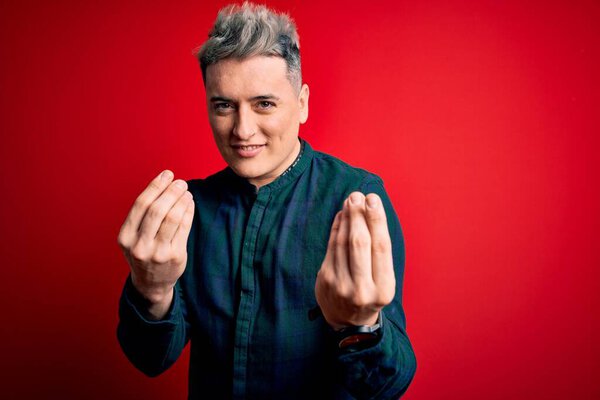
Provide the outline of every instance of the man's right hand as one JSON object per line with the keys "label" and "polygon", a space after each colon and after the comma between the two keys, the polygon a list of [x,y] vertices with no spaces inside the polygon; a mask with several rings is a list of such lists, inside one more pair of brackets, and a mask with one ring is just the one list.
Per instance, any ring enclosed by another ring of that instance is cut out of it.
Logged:
{"label": "man's right hand", "polygon": [[173,181],[173,172],[166,170],[150,182],[148,186],[137,198],[120,230],[118,242],[130,266],[132,283],[137,290],[148,302],[147,314],[154,319],[161,319],[167,314],[173,298],[173,288],[176,282],[184,272],[187,260],[187,241],[191,227],[194,213],[194,202],[191,194],[187,189],[187,183],[180,179]]}

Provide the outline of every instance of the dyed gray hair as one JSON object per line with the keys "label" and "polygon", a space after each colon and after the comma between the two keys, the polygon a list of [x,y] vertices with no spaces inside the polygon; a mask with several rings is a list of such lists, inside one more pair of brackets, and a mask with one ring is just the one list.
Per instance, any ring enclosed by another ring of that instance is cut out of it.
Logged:
{"label": "dyed gray hair", "polygon": [[264,6],[245,2],[241,6],[236,4],[228,5],[220,10],[214,25],[209,34],[208,40],[197,50],[196,55],[200,63],[203,79],[206,84],[206,70],[208,66],[214,64],[223,59],[230,58],[242,59],[257,55],[268,56],[277,56],[283,58],[287,65],[287,77],[294,88],[299,91],[302,85],[301,66],[299,47],[299,40],[294,21],[286,14],[273,11]]}

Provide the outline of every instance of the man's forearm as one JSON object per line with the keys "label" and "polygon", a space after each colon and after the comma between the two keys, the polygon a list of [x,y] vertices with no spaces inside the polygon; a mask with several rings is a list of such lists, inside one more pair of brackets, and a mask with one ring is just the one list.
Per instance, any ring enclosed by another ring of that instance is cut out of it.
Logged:
{"label": "man's forearm", "polygon": [[405,392],[413,378],[416,370],[416,359],[408,338],[403,330],[388,318],[384,323],[384,331],[382,339],[378,344],[370,348],[354,353],[340,354],[338,360],[341,366],[343,384],[349,392],[358,399],[396,399]]}
{"label": "man's forearm", "polygon": [[149,311],[145,304],[147,300],[142,297],[133,286],[129,278],[122,293],[119,308],[119,322],[117,330],[117,336],[120,344],[128,359],[141,371],[149,376],[155,376],[165,371],[175,362],[188,340],[188,330],[185,320],[183,300],[179,298],[177,289],[172,289],[172,299],[163,317],[157,320],[151,318],[146,315]]}

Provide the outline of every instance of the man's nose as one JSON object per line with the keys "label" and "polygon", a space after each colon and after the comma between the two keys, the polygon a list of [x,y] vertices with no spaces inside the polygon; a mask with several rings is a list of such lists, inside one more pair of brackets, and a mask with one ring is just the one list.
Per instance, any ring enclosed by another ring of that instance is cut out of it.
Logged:
{"label": "man's nose", "polygon": [[252,110],[248,109],[248,107],[240,106],[237,113],[235,124],[233,130],[233,134],[242,140],[246,140],[252,137],[256,132],[256,122],[253,115]]}

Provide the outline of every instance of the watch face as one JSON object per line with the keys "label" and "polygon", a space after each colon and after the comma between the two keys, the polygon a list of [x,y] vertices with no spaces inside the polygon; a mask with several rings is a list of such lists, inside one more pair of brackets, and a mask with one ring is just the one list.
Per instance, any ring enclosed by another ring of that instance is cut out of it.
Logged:
{"label": "watch face", "polygon": [[377,333],[357,333],[346,337],[340,340],[339,344],[339,348],[345,348],[352,345],[359,343],[368,342],[376,340],[378,337]]}

